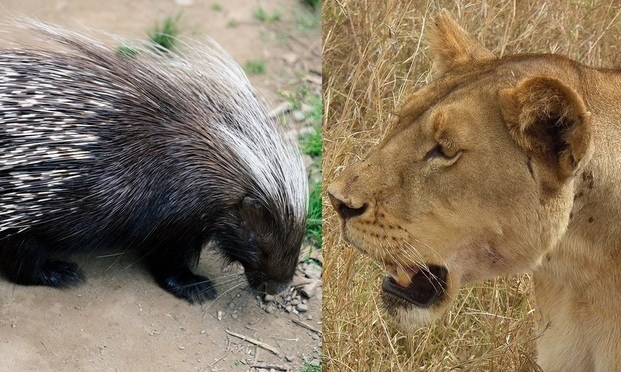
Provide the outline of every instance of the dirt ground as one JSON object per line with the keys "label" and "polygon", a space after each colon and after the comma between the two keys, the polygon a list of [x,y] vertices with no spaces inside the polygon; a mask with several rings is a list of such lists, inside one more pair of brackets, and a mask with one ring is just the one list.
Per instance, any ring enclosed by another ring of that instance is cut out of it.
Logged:
{"label": "dirt ground", "polygon": [[[275,370],[299,370],[306,361],[316,363],[321,357],[321,335],[292,321],[300,321],[316,330],[321,330],[321,287],[308,301],[308,311],[298,314],[278,308],[270,314],[262,309],[259,300],[243,286],[232,289],[236,283],[229,283],[232,268],[227,272],[214,250],[205,250],[197,271],[211,277],[224,295],[215,301],[201,306],[192,306],[159,289],[135,257],[114,255],[78,258],[89,279],[82,286],[66,290],[17,286],[0,279],[0,370],[168,370],[245,371],[271,365]],[[275,106],[283,99],[276,94],[280,90],[294,90],[301,81],[314,85],[321,80],[317,73],[321,68],[320,30],[318,24],[310,29],[299,25],[296,17],[309,11],[295,0],[252,1],[248,0],[205,1],[201,0],[107,0],[55,0],[43,1],[3,0],[0,4],[0,23],[9,20],[16,14],[22,14],[78,30],[85,28],[100,30],[132,39],[144,38],[150,28],[167,17],[181,11],[182,36],[198,39],[208,36],[219,42],[242,64],[249,60],[265,60],[266,73],[250,77],[253,83],[268,102]],[[258,21],[254,14],[259,7],[282,14],[279,22],[267,23]],[[277,350],[276,354],[227,333],[227,331],[247,336],[265,343]],[[8,34],[3,39],[20,39],[20,34]]]}

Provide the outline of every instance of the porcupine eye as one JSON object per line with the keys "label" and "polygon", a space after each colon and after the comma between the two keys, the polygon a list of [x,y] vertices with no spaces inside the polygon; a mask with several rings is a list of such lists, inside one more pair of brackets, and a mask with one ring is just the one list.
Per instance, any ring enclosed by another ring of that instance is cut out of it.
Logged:
{"label": "porcupine eye", "polygon": [[[242,201],[240,211],[241,222],[244,227],[244,231],[242,239],[253,248],[260,251],[260,245],[270,236],[271,224],[270,226],[271,217],[268,210],[256,199],[249,197],[245,197]],[[261,254],[266,252],[257,252]]]}
{"label": "porcupine eye", "polygon": [[250,197],[243,197],[240,213],[242,220],[250,231],[257,233],[267,232],[268,229],[267,222],[269,218],[269,213],[263,205],[257,199]]}

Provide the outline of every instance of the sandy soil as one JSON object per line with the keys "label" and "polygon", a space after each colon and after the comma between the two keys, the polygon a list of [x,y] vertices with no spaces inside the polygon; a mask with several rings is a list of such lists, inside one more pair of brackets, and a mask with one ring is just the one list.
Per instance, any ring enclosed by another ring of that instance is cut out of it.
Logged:
{"label": "sandy soil", "polygon": [[[252,370],[252,365],[270,364],[296,370],[307,360],[320,357],[321,343],[319,335],[292,322],[298,320],[321,330],[321,292],[309,299],[309,311],[300,315],[277,310],[270,315],[260,308],[258,299],[243,286],[228,291],[238,282],[229,283],[229,278],[238,268],[226,271],[214,250],[206,250],[197,270],[210,276],[224,295],[214,302],[199,306],[192,306],[175,298],[157,287],[135,257],[130,255],[102,257],[94,255],[78,258],[88,277],[88,282],[77,288],[65,290],[16,286],[0,278],[0,370],[171,370],[241,371]],[[107,0],[59,0],[41,1],[3,0],[0,4],[0,22],[8,20],[15,14],[23,14],[75,29],[86,27],[136,39],[143,38],[149,28],[169,15],[182,11],[183,34],[199,39],[207,35],[220,43],[241,63],[247,60],[266,60],[267,73],[250,77],[257,88],[274,105],[278,103],[276,92],[280,89],[293,90],[308,69],[320,71],[320,29],[301,31],[293,20],[293,12],[300,13],[307,11],[294,0],[253,1],[245,0],[208,1],[194,0]],[[269,11],[278,10],[283,21],[268,25],[255,21],[253,13],[260,6]],[[228,334],[227,330],[259,340],[276,348],[278,355]],[[3,37],[18,40],[20,35],[14,34]],[[213,10],[216,3],[222,6],[222,11]],[[236,27],[230,27],[231,20],[235,21]]]}

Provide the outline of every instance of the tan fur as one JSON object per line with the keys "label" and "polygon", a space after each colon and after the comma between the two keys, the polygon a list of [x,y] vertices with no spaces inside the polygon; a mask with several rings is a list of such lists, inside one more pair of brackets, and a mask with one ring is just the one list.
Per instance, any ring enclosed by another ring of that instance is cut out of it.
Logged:
{"label": "tan fur", "polygon": [[435,40],[430,46],[435,57],[434,61],[432,74],[436,77],[458,65],[467,63],[473,60],[490,59],[494,58],[493,54],[480,44],[454,21],[446,10],[442,10],[436,18],[434,27],[430,29],[431,34],[431,38]]}
{"label": "tan fur", "polygon": [[[435,52],[436,80],[406,99],[390,132],[361,162],[348,167],[328,189],[334,204],[360,209],[361,214],[341,220],[344,237],[361,251],[387,266],[442,265],[449,270],[446,298],[428,308],[394,306],[388,309],[406,330],[417,323],[431,321],[449,308],[462,284],[506,274],[534,271],[538,321],[538,361],[545,371],[621,371],[621,153],[621,72],[589,68],[558,55],[518,55],[496,59],[453,21],[445,12],[436,19],[430,48]],[[424,156],[439,143],[451,159]]]}

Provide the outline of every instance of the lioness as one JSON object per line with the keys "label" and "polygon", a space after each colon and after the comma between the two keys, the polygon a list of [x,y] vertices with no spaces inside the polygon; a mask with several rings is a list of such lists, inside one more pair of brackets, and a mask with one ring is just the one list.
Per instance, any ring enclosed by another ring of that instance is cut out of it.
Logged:
{"label": "lioness", "polygon": [[462,29],[443,11],[432,26],[431,49],[434,54],[433,81],[406,99],[386,137],[360,163],[350,166],[328,187],[329,197],[340,217],[343,237],[358,249],[383,264],[390,275],[382,283],[382,296],[389,313],[405,328],[433,320],[449,308],[462,284],[502,275],[533,270],[538,314],[538,361],[545,371],[621,371],[621,72],[588,67],[556,54],[525,54],[497,58]]}

